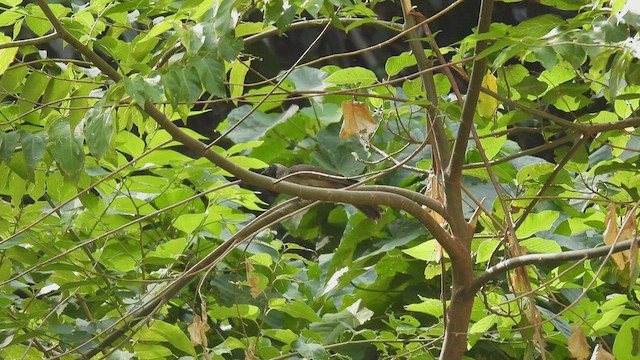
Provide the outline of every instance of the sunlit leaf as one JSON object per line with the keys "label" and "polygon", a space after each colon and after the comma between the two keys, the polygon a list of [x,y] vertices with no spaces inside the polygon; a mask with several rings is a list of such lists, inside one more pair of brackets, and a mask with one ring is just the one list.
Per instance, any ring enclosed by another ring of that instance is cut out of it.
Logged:
{"label": "sunlit leaf", "polygon": [[[487,118],[491,118],[495,112],[498,106],[497,99],[485,93],[481,92],[478,99],[478,106],[477,108],[480,115]],[[483,78],[482,85],[483,87],[488,89],[493,92],[497,92],[497,83],[496,78],[491,72],[487,72]]]}

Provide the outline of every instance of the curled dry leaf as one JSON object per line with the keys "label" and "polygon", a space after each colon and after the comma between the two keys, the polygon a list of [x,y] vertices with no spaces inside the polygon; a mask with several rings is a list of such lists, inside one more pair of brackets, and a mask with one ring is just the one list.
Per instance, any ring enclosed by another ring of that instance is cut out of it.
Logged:
{"label": "curled dry leaf", "polygon": [[519,278],[517,274],[518,273],[512,272],[509,273],[510,284],[510,288],[512,292],[517,293],[521,292],[522,287],[520,284]]}
{"label": "curled dry leaf", "polygon": [[[607,212],[605,216],[605,230],[603,235],[605,244],[608,245],[614,245],[620,237],[619,236],[619,229],[616,222],[617,217],[616,210],[616,205],[612,203],[607,207]],[[625,256],[621,253],[615,253],[611,255],[611,259],[619,270],[624,270],[626,262]]]}
{"label": "curled dry leaf", "polygon": [[568,348],[573,358],[580,360],[585,360],[589,358],[590,353],[590,349],[583,331],[580,325],[576,324],[573,328],[572,334],[568,341]]}
{"label": "curled dry leaf", "polygon": [[255,355],[256,350],[255,349],[255,344],[252,340],[249,344],[247,349],[245,353],[245,360],[260,360],[260,358]]}
{"label": "curled dry leaf", "polygon": [[[443,187],[438,178],[438,176],[432,173],[428,178],[426,187],[425,191],[425,195],[428,196],[442,204],[444,201],[444,191]],[[442,226],[446,224],[446,220],[439,214],[431,209],[427,209],[427,212]]]}
{"label": "curled dry leaf", "polygon": [[[637,233],[637,221],[636,216],[634,212],[630,213],[620,229],[620,241],[632,239],[636,239]],[[630,250],[625,250],[620,253],[622,256],[625,262],[629,261],[629,274],[633,274],[635,270],[635,266],[637,262],[638,252],[638,243],[634,241],[632,245]]]}
{"label": "curled dry leaf", "polygon": [[372,133],[376,130],[377,125],[366,103],[350,100],[342,101],[341,107],[342,105],[344,119],[342,125],[339,135],[340,138],[346,138],[353,135],[359,134],[364,135]]}
{"label": "curled dry leaf", "polygon": [[206,321],[202,319],[200,315],[195,315],[194,320],[187,328],[190,336],[191,344],[195,346],[196,345],[201,345],[206,348],[208,345],[206,333],[210,328]]}
{"label": "curled dry leaf", "polygon": [[[425,190],[425,195],[428,196],[442,204],[444,201],[444,191],[442,185],[439,180],[437,175],[432,172],[429,176]],[[443,216],[436,212],[431,209],[427,208],[426,210],[433,218],[436,221],[442,226],[446,225],[446,221]],[[440,243],[436,243],[433,248],[437,251],[436,262],[439,263],[443,255],[443,250]]]}
{"label": "curled dry leaf", "polygon": [[260,280],[259,276],[255,273],[255,269],[250,261],[247,260],[245,265],[247,273],[247,280],[250,288],[250,292],[253,298],[255,299],[261,295],[262,291],[259,286],[260,284]]}

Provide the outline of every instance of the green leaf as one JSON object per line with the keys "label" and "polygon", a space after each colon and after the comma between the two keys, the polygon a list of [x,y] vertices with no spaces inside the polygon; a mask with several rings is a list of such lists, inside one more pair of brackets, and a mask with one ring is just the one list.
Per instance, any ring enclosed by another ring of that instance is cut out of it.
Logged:
{"label": "green leaf", "polygon": [[0,88],[4,92],[13,92],[21,86],[28,72],[28,66],[21,66],[9,69],[4,72],[0,78]]}
{"label": "green leaf", "polygon": [[434,261],[439,255],[435,248],[437,241],[435,240],[429,240],[418,245],[408,249],[402,250],[406,254],[420,260],[427,261]]}
{"label": "green leaf", "polygon": [[43,115],[45,116],[56,107],[60,105],[60,102],[65,100],[69,97],[69,93],[72,91],[74,83],[71,78],[68,72],[63,74],[64,78],[62,79],[54,79],[50,81],[45,91],[41,102],[44,104],[52,104],[43,109]]}
{"label": "green leaf", "polygon": [[23,88],[18,104],[20,108],[20,112],[23,113],[33,109],[44,92],[50,80],[50,77],[43,73],[39,72],[33,72],[28,77]]}
{"label": "green leaf", "polygon": [[235,0],[221,0],[216,2],[216,5],[214,9],[214,24],[216,32],[220,35],[227,34],[232,30],[232,26],[231,21],[233,18],[231,14]]}
{"label": "green leaf", "polygon": [[562,251],[561,247],[556,241],[550,240],[535,237],[520,241],[520,245],[526,248],[528,253],[558,253]]}
{"label": "green leaf", "polygon": [[103,103],[99,102],[97,106],[90,110],[87,114],[87,122],[84,131],[85,138],[90,151],[97,159],[101,159],[104,156],[108,149],[113,136],[114,130],[112,115],[113,108],[103,108]]}
{"label": "green leaf", "polygon": [[592,326],[593,331],[597,331],[606,327],[610,325],[619,318],[622,313],[625,309],[625,306],[617,306],[607,311],[603,311],[598,318],[598,319]]}
{"label": "green leaf", "polygon": [[423,313],[431,315],[437,318],[443,317],[443,306],[441,301],[437,299],[423,297],[419,296],[422,301],[421,303],[417,303],[411,304],[404,306],[406,310],[411,311]]}
{"label": "green leaf", "polygon": [[262,138],[268,131],[277,125],[282,123],[288,120],[295,115],[299,108],[295,105],[290,106],[284,113],[278,114],[266,114],[260,111],[254,111],[250,116],[246,117],[252,107],[248,105],[244,105],[233,110],[229,113],[227,119],[230,125],[234,125],[243,119],[242,123],[227,136],[236,143],[243,143],[248,142]]}
{"label": "green leaf", "polygon": [[363,86],[371,85],[377,82],[377,78],[374,72],[365,68],[361,67],[352,67],[339,70],[333,73],[326,78],[324,82],[337,85],[354,84],[354,85]]}
{"label": "green leaf", "polygon": [[619,90],[620,85],[623,81],[624,76],[626,73],[630,62],[634,59],[630,52],[625,50],[625,51],[618,52],[615,56],[611,65],[611,69],[609,79],[609,97],[610,101],[615,101],[617,95]]}
{"label": "green leaf", "polygon": [[550,230],[556,220],[560,216],[559,212],[550,210],[546,210],[539,213],[529,214],[520,227],[516,230],[516,234],[518,238],[523,239],[542,231]]}
{"label": "green leaf", "polygon": [[244,47],[244,43],[241,39],[237,38],[231,33],[218,38],[218,44],[217,51],[220,58],[228,62],[233,61]]}
{"label": "green leaf", "polygon": [[[554,164],[544,162],[540,162],[522,167],[518,172],[516,178],[517,183],[522,186],[534,184],[543,184],[550,176],[554,172],[555,166]],[[571,183],[571,179],[566,171],[561,170],[556,179],[555,184]]]}
{"label": "green leaf", "polygon": [[44,35],[52,29],[52,25],[47,19],[43,11],[39,7],[35,6],[27,6],[28,12],[26,18],[26,22],[29,27],[36,35],[40,36]]}
{"label": "green leaf", "polygon": [[158,320],[154,320],[150,327],[151,331],[159,334],[167,341],[176,348],[195,357],[196,353],[191,342],[189,338],[178,326],[174,325]]}
{"label": "green leaf", "polygon": [[173,259],[177,259],[182,256],[183,251],[187,248],[187,242],[186,238],[179,238],[177,239],[173,239],[161,244],[153,251],[148,253],[148,257],[169,258]]}
{"label": "green leaf", "polygon": [[196,68],[201,82],[206,90],[210,93],[220,98],[226,98],[227,96],[226,90],[224,85],[225,75],[225,69],[223,61],[210,56],[203,58],[194,58],[190,59],[191,65]]}
{"label": "green leaf", "polygon": [[163,346],[156,344],[137,343],[134,347],[135,353],[137,357],[144,359],[156,359],[165,358],[173,356],[173,354],[171,350]]}
{"label": "green leaf", "polygon": [[203,226],[207,217],[207,214],[183,214],[176,218],[173,223],[173,227],[188,234],[194,234],[195,230]]}
{"label": "green leaf", "polygon": [[490,259],[498,245],[500,244],[500,240],[490,239],[482,242],[478,248],[476,258],[476,263],[486,263]]}
{"label": "green leaf", "polygon": [[390,57],[387,60],[385,64],[385,70],[387,74],[391,77],[396,75],[406,68],[412,66],[416,65],[416,58],[410,52],[404,52],[399,55]]}
{"label": "green leaf", "polygon": [[[5,9],[0,15],[0,26],[3,27],[13,25],[20,20],[24,18],[25,14],[20,11],[16,11],[17,9]],[[0,3],[4,3],[8,7],[13,7],[19,4],[21,0],[10,1],[8,0],[4,0],[0,2]],[[18,3],[14,5],[12,3]]]}
{"label": "green leaf", "polygon": [[492,314],[485,317],[473,324],[469,330],[470,334],[483,334],[489,330],[496,323],[498,319],[497,315],[493,314]]}
{"label": "green leaf", "polygon": [[287,79],[292,81],[294,85],[296,90],[301,91],[321,91],[325,89],[327,85],[324,81],[328,75],[327,73],[318,69],[310,67],[302,67],[294,70],[290,73]]}
{"label": "green leaf", "polygon": [[35,166],[45,153],[47,145],[48,140],[48,136],[46,132],[42,131],[41,132],[33,133],[26,131],[20,131],[20,142],[22,146],[27,166],[32,169],[36,167]]}
{"label": "green leaf", "polygon": [[15,236],[9,240],[3,239],[0,243],[0,250],[6,250],[19,245],[28,240],[28,236],[25,233]]}
{"label": "green leaf", "polygon": [[0,162],[6,162],[10,161],[12,156],[16,149],[17,143],[18,143],[19,133],[15,131],[9,132],[0,132]]}
{"label": "green leaf", "polygon": [[321,344],[313,343],[309,343],[305,342],[301,336],[296,342],[292,348],[300,353],[304,358],[318,360],[329,360],[329,355],[325,349]]}
{"label": "green leaf", "polygon": [[285,330],[277,329],[264,329],[262,332],[264,336],[266,336],[274,339],[284,343],[285,344],[290,344],[298,339],[298,335],[289,329],[283,329]]}
{"label": "green leaf", "polygon": [[257,306],[245,304],[240,304],[229,307],[219,306],[214,306],[209,309],[207,313],[211,319],[215,320],[219,319],[234,318],[239,318],[252,320],[256,320],[261,313],[260,309]]}
{"label": "green leaf", "polygon": [[230,96],[233,102],[237,105],[237,97],[243,95],[245,78],[251,64],[251,60],[242,61],[238,59],[232,63],[230,72],[229,77]]}
{"label": "green leaf", "polygon": [[193,66],[189,66],[186,68],[175,68],[162,76],[162,82],[164,86],[166,95],[174,107],[179,102],[185,102],[190,105],[202,95],[202,88],[197,69]]}
{"label": "green leaf", "polygon": [[53,141],[51,148],[51,152],[60,169],[67,178],[76,178],[82,170],[84,165],[85,155],[83,149],[83,143],[81,137],[75,133],[71,127],[67,118],[59,118],[51,126],[49,130],[49,136]]}
{"label": "green leaf", "polygon": [[135,101],[140,105],[143,106],[146,99],[144,95],[144,84],[143,80],[140,76],[132,77],[125,76],[123,80],[124,87],[126,91],[132,98]]}
{"label": "green leaf", "polygon": [[296,300],[292,302],[277,301],[281,299],[275,299],[276,301],[270,301],[269,305],[272,309],[280,311],[290,315],[291,316],[296,318],[300,318],[312,322],[319,322],[323,319],[319,317],[311,307],[303,302]]}
{"label": "green leaf", "polygon": [[640,316],[633,316],[624,322],[615,336],[615,341],[613,347],[613,352],[616,358],[616,359],[635,360],[640,360],[640,334]]}

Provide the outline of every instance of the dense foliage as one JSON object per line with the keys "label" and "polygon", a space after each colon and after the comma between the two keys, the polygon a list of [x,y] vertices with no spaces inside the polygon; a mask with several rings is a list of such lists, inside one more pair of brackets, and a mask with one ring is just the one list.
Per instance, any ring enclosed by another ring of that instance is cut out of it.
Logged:
{"label": "dense foliage", "polygon": [[[511,24],[491,21],[493,0],[478,4],[477,30],[456,43],[440,44],[441,32],[429,29],[430,22],[459,6],[460,0],[438,13],[421,13],[406,0],[397,3],[353,0],[236,1],[228,0],[59,2],[0,0],[0,173],[0,358],[130,358],[285,359],[456,358],[463,355],[476,359],[589,358],[595,346],[619,359],[640,359],[640,291],[636,216],[640,202],[640,84],[640,7],[635,0],[541,0],[548,13]],[[312,189],[259,175],[271,163],[313,165],[369,184],[352,190]],[[372,46],[323,56],[313,52],[330,31],[333,39],[372,34]],[[300,32],[306,48],[288,48],[286,54],[273,52],[275,40]],[[372,221],[350,204],[384,206],[382,218]],[[382,20],[376,12],[382,4],[404,15]],[[330,202],[292,201],[273,209],[287,198],[277,192]],[[393,45],[398,53],[372,53]]]}

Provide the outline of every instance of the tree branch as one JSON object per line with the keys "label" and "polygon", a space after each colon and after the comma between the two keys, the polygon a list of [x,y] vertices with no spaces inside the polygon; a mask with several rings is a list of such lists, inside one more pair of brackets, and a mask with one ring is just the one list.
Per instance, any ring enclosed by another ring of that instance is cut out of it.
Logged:
{"label": "tree branch", "polygon": [[[435,156],[433,164],[439,167],[446,167],[450,156],[450,151],[448,139],[444,125],[441,117],[437,116],[437,112],[438,98],[432,71],[423,72],[421,71],[431,68],[432,64],[427,58],[416,30],[417,22],[414,15],[411,13],[413,10],[410,0],[401,0],[403,10],[408,41],[410,47],[417,64],[418,70],[422,72],[421,76],[425,92],[430,104],[427,110],[428,114],[427,122],[432,129],[427,129],[425,136],[429,137],[429,131],[433,131],[435,141],[432,142]],[[439,175],[441,171],[435,171]]]}
{"label": "tree branch", "polygon": [[35,45],[45,43],[50,41],[62,37],[58,32],[53,32],[53,33],[39,37],[28,39],[22,40],[18,40],[0,44],[0,49],[19,47],[31,45]]}
{"label": "tree branch", "polygon": [[518,267],[535,264],[536,265],[546,265],[563,263],[571,261],[591,259],[623,251],[629,249],[633,242],[640,242],[640,237],[637,239],[633,239],[620,242],[612,246],[604,246],[591,249],[570,251],[558,253],[546,254],[535,254],[525,255],[505,260],[485,270],[480,276],[476,277],[465,291],[466,296],[472,296],[483,287],[486,283],[500,275]]}

